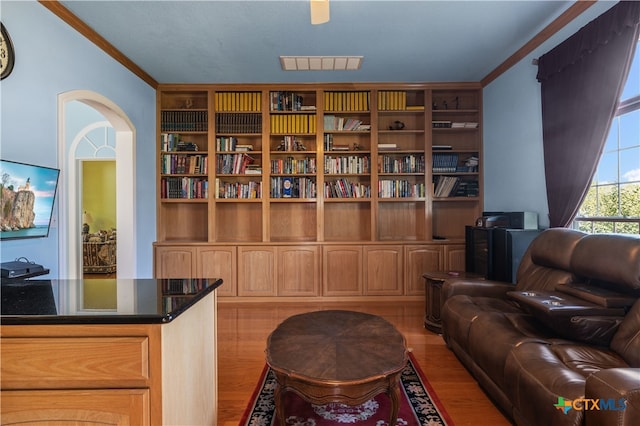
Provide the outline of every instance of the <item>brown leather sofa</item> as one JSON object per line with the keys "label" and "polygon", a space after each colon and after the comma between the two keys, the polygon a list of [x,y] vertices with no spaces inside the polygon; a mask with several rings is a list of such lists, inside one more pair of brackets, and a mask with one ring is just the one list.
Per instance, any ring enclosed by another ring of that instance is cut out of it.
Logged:
{"label": "brown leather sofa", "polygon": [[444,283],[442,290],[442,322],[443,336],[448,346],[510,420],[519,425],[640,425],[640,238],[633,236],[594,234],[588,235],[574,230],[555,228],[543,231],[530,245],[518,268],[516,284],[477,279],[451,279]]}

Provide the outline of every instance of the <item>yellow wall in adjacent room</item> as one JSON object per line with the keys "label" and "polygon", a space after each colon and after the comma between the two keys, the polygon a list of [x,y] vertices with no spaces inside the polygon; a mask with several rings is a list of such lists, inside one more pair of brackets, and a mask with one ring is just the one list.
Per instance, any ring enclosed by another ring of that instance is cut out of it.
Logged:
{"label": "yellow wall in adjacent room", "polygon": [[116,228],[116,164],[114,160],[106,161],[83,161],[83,171],[83,212],[86,212],[89,218],[90,232],[94,232]]}

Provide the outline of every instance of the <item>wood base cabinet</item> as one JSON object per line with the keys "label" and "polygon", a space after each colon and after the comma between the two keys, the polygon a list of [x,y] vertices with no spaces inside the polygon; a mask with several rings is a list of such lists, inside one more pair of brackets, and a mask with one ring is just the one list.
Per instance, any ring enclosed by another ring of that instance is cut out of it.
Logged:
{"label": "wood base cabinet", "polygon": [[192,246],[155,243],[155,270],[158,278],[222,278],[225,282],[217,291],[222,300],[264,300],[291,297],[314,299],[341,300],[345,298],[376,299],[385,300],[390,297],[399,297],[420,299],[424,294],[423,274],[428,271],[464,271],[464,243],[438,243],[393,244],[385,243],[357,244],[316,243],[306,244],[255,244],[221,245],[197,243]]}
{"label": "wood base cabinet", "polygon": [[1,325],[0,330],[0,415],[3,425],[141,425],[216,424],[217,408],[216,295],[215,290],[168,323],[142,324]]}

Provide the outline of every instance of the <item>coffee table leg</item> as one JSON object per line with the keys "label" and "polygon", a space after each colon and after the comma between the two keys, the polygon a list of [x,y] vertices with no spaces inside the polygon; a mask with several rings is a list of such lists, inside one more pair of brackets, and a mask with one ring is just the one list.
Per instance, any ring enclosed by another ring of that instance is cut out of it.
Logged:
{"label": "coffee table leg", "polygon": [[277,383],[274,393],[274,399],[275,405],[276,415],[279,419],[280,426],[285,426],[284,409],[284,403],[283,399],[284,395],[284,392],[282,392],[282,387]]}
{"label": "coffee table leg", "polygon": [[390,417],[389,426],[395,426],[397,420],[399,409],[400,391],[398,382],[396,382],[390,389],[388,394],[390,398],[391,402],[391,412]]}

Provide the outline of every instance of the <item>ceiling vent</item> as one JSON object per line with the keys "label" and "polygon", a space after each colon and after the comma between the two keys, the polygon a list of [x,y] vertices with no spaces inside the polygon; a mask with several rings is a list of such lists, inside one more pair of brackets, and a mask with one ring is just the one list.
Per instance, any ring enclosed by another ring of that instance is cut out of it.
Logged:
{"label": "ceiling vent", "polygon": [[281,67],[285,71],[318,71],[331,70],[335,71],[350,70],[356,70],[360,69],[363,56],[280,56]]}

